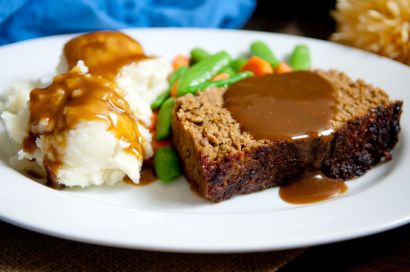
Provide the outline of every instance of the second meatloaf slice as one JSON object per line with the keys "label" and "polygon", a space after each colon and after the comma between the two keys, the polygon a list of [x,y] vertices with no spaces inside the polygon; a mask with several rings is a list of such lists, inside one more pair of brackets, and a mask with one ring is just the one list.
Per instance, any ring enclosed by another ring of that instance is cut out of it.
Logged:
{"label": "second meatloaf slice", "polygon": [[285,183],[298,177],[308,170],[319,169],[328,177],[343,180],[362,175],[384,157],[389,158],[389,152],[397,142],[400,129],[399,121],[402,105],[402,101],[391,101],[385,92],[360,80],[353,81],[343,73],[332,71],[326,72],[318,71],[319,74],[331,82],[336,89],[337,110],[331,124],[334,131],[333,136],[305,140],[283,141],[255,140],[249,133],[241,131],[240,126],[232,117],[229,111],[223,107],[223,99],[224,89],[208,89],[197,96],[187,95],[177,99],[172,122],[174,144],[181,158],[185,174],[192,187],[203,197],[216,202],[228,199],[234,195],[254,192]]}

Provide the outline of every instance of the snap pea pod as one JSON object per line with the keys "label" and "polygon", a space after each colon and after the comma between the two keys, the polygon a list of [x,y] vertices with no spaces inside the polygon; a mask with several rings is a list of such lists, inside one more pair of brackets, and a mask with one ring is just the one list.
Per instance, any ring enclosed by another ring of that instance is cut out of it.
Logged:
{"label": "snap pea pod", "polygon": [[170,90],[168,89],[162,93],[152,102],[151,107],[152,110],[155,110],[161,107],[161,106],[169,96],[170,94]]}
{"label": "snap pea pod", "polygon": [[158,140],[162,140],[167,138],[171,136],[171,125],[172,111],[175,104],[175,100],[173,97],[169,97],[162,105],[159,111],[156,126],[156,136]]}
{"label": "snap pea pod", "polygon": [[181,175],[181,171],[179,163],[179,159],[177,154],[175,150],[171,147],[164,147],[157,149],[155,154],[154,161],[154,167],[157,175],[162,182],[169,183],[177,178]]}
{"label": "snap pea pod", "polygon": [[178,88],[177,92],[177,96],[181,96],[186,94],[185,89],[191,86],[197,85],[202,83],[210,79],[218,73],[219,71],[230,63],[230,56],[225,52],[219,52],[195,64],[191,67],[188,70],[179,80]]}
{"label": "snap pea pod", "polygon": [[311,65],[310,55],[309,48],[305,45],[301,44],[296,46],[295,47],[290,57],[289,63],[291,67],[295,70],[306,70],[310,69]]}
{"label": "snap pea pod", "polygon": [[232,68],[231,66],[227,66],[225,67],[220,71],[218,72],[221,73],[225,73],[229,75],[231,77],[235,75],[236,73]]}
{"label": "snap pea pod", "polygon": [[238,73],[243,66],[247,61],[248,60],[244,57],[240,57],[234,60],[230,63],[230,67],[236,72]]}
{"label": "snap pea pod", "polygon": [[151,109],[155,110],[161,107],[162,105],[169,96],[170,94],[170,89],[177,79],[178,80],[188,69],[188,67],[181,67],[176,70],[170,75],[168,80],[169,84],[169,88],[158,96],[155,101],[151,104]]}
{"label": "snap pea pod", "polygon": [[185,66],[182,66],[173,72],[170,76],[168,81],[170,86],[172,86],[176,81],[177,80],[187,72],[189,68]]}
{"label": "snap pea pod", "polygon": [[185,94],[188,93],[196,94],[198,92],[205,89],[213,87],[219,88],[220,87],[225,87],[231,85],[236,82],[244,79],[248,77],[253,76],[253,73],[249,71],[245,71],[237,74],[234,76],[228,79],[213,81],[206,82],[184,88],[183,91]]}
{"label": "snap pea pod", "polygon": [[279,63],[279,61],[275,56],[267,44],[261,41],[256,41],[251,44],[250,49],[251,55],[259,57],[270,63],[274,69]]}
{"label": "snap pea pod", "polygon": [[194,62],[195,63],[203,60],[211,56],[208,52],[203,49],[199,48],[195,48],[190,51],[191,58]]}

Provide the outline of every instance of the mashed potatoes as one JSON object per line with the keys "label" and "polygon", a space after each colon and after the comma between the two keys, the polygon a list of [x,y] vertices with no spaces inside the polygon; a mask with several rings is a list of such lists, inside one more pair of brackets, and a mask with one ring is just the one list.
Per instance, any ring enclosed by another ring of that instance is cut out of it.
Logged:
{"label": "mashed potatoes", "polygon": [[125,93],[125,98],[129,103],[131,108],[136,116],[147,126],[151,126],[151,119],[152,111],[150,106],[158,96],[168,88],[167,76],[171,73],[172,68],[169,62],[163,58],[152,58],[132,63],[124,66],[116,76],[115,82]]}
{"label": "mashed potatoes", "polygon": [[[58,76],[49,87],[42,89],[34,89],[31,95],[31,100],[28,108],[27,103],[30,89],[37,84],[26,83],[14,86],[3,99],[2,104],[3,112],[1,117],[11,140],[21,148],[16,157],[11,160],[16,168],[23,170],[30,170],[40,174],[47,174],[50,181],[68,186],[80,186],[84,187],[90,185],[113,184],[128,176],[133,182],[138,183],[143,159],[152,156],[151,141],[151,136],[147,129],[137,121],[131,113],[128,105],[119,94],[124,94],[112,84],[101,78],[95,83],[92,76],[85,73],[85,66],[79,67],[76,71]],[[90,80],[92,86],[104,91],[100,93],[87,98],[88,102],[81,101],[80,93],[90,94],[86,84],[79,84],[75,81]],[[34,146],[32,150],[24,147],[25,142],[32,137]],[[108,95],[112,96],[106,104],[101,101]],[[68,78],[60,78],[68,74],[73,74]],[[108,108],[113,102],[117,107]],[[38,103],[38,99],[44,99],[43,103]],[[134,140],[134,150],[130,149]],[[69,106],[68,98],[73,101]],[[35,168],[34,161],[39,167]],[[57,124],[63,124],[59,128]]]}
{"label": "mashed potatoes", "polygon": [[123,33],[112,31],[99,31],[78,36],[71,40],[66,44],[57,69],[59,73],[65,72],[76,65],[79,60],[84,61],[91,74],[101,76],[111,81],[124,91],[124,96],[133,112],[142,123],[147,127],[151,127],[151,121],[152,111],[150,107],[151,103],[163,92],[168,88],[167,76],[172,72],[172,67],[169,61],[161,57],[149,57],[145,55],[142,48],[139,43]]}
{"label": "mashed potatoes", "polygon": [[150,106],[157,96],[168,88],[167,77],[172,69],[170,63],[164,59],[144,56],[140,44],[124,34],[117,32],[97,32],[79,36],[69,41],[66,45],[58,69],[58,74],[53,80],[19,83],[6,92],[0,100],[0,115],[10,139],[16,144],[20,151],[10,160],[13,166],[22,171],[32,171],[44,176],[53,183],[68,186],[112,185],[122,180],[127,176],[135,183],[139,182],[141,166],[144,159],[150,158],[153,154],[151,143],[152,137],[149,131],[152,113]]}
{"label": "mashed potatoes", "polygon": [[[78,186],[85,187],[91,185],[99,185],[104,184],[112,185],[123,179],[127,175],[133,182],[138,183],[142,164],[142,156],[138,158],[124,150],[130,144],[117,138],[114,133],[109,130],[107,124],[103,122],[97,122],[81,122],[73,129],[68,131],[66,141],[66,146],[61,159],[63,163],[61,169],[56,173],[58,182],[67,186]],[[40,140],[38,144],[40,148],[41,158],[45,156],[47,147],[50,143],[46,144]]]}

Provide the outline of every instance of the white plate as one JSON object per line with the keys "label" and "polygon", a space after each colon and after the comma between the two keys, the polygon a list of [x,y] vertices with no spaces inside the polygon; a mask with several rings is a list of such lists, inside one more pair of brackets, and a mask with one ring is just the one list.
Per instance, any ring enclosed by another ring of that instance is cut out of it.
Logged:
{"label": "white plate", "polygon": [[[208,203],[191,192],[187,183],[183,178],[169,186],[158,183],[143,187],[121,184],[113,187],[95,188],[57,191],[36,183],[7,166],[7,143],[3,132],[0,140],[0,218],[17,225],[47,234],[79,241],[131,248],[181,252],[239,252],[286,249],[321,244],[367,235],[400,226],[410,221],[409,118],[405,111],[401,119],[402,129],[399,143],[395,148],[392,161],[379,165],[362,177],[348,183],[349,192],[339,198],[310,205],[290,205],[280,200],[277,188],[239,197],[217,204]],[[410,69],[402,64],[368,53],[327,42],[299,37],[258,32],[185,29],[139,29],[126,31],[142,43],[147,53],[166,56],[170,58],[179,53],[187,53],[194,47],[198,46],[212,51],[227,50],[234,56],[247,50],[250,43],[258,39],[268,42],[278,56],[283,57],[290,52],[295,44],[304,43],[310,46],[314,68],[336,68],[344,71],[355,78],[361,78],[387,90],[391,97],[404,100],[405,109],[410,103]],[[4,89],[14,82],[52,74],[57,63],[63,44],[72,36],[57,36],[0,47],[0,90]]]}

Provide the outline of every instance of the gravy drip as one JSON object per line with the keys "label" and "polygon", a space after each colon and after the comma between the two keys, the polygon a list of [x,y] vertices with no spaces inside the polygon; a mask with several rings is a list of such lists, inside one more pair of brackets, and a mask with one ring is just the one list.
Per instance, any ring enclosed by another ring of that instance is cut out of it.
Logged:
{"label": "gravy drip", "polygon": [[144,54],[141,45],[136,41],[123,33],[114,31],[99,31],[78,36],[67,43],[64,48],[64,52],[69,69],[74,68],[79,60],[83,60],[85,64],[89,69],[90,74],[101,76],[115,83],[115,78],[122,67],[133,62],[148,58]]}
{"label": "gravy drip", "polygon": [[138,159],[142,160],[142,138],[139,132],[137,120],[133,116],[128,104],[123,98],[115,86],[110,82],[102,78],[83,74],[75,68],[69,72],[56,76],[51,85],[45,88],[37,88],[31,91],[30,96],[29,108],[30,112],[29,127],[29,134],[23,142],[23,148],[26,152],[33,153],[36,149],[36,140],[41,134],[48,140],[43,142],[47,154],[43,159],[43,164],[50,178],[55,181],[57,177],[57,173],[63,164],[61,160],[66,142],[66,135],[69,130],[74,129],[81,121],[95,121],[104,122],[108,125],[108,129],[114,133],[118,139],[130,144],[124,150]]}
{"label": "gravy drip", "polygon": [[285,201],[289,203],[296,204],[304,204],[321,201],[332,198],[343,193],[347,191],[347,187],[345,183],[341,181],[330,179],[324,176],[320,173],[310,173],[300,179],[294,181],[287,185],[280,188],[279,194],[281,198]]}

